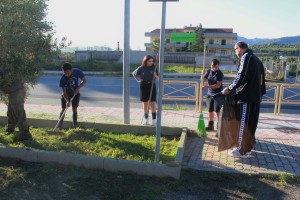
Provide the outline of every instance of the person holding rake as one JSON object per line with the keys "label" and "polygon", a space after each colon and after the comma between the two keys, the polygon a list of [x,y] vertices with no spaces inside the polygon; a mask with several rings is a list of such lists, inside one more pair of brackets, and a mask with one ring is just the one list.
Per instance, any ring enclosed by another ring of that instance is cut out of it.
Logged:
{"label": "person holding rake", "polygon": [[[62,69],[64,73],[60,80],[60,86],[62,89],[62,95],[61,100],[62,110],[60,114],[60,119],[58,127],[60,130],[62,127],[63,121],[64,119],[65,111],[72,103],[73,117],[73,127],[77,126],[77,118],[78,116],[77,111],[77,107],[79,106],[80,96],[79,90],[85,85],[87,81],[83,72],[79,69],[73,69],[71,64],[67,62],[62,65]],[[79,78],[81,79],[81,83],[79,85],[78,83]]]}
{"label": "person holding rake", "polygon": [[147,55],[143,58],[141,66],[134,70],[132,74],[135,79],[140,85],[140,99],[143,103],[144,116],[143,119],[142,124],[145,125],[149,125],[149,107],[151,108],[152,116],[152,125],[155,126],[157,125],[156,112],[156,87],[155,82],[158,78],[158,72],[155,64],[154,63],[154,57],[150,55]]}

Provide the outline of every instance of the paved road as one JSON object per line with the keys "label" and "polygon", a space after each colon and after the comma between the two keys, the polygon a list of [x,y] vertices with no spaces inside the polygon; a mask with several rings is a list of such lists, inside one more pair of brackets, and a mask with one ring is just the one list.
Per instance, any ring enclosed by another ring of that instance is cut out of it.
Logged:
{"label": "paved road", "polygon": [[[88,76],[87,79],[88,81],[86,85],[81,91],[81,105],[84,106],[107,107],[122,107],[122,77],[104,77]],[[60,89],[59,84],[60,76],[42,76],[39,80],[37,85],[34,88],[30,89],[30,95],[28,98],[26,103],[32,104],[47,105],[60,105],[61,87]],[[138,85],[132,78],[130,81],[130,102],[135,106],[140,105],[139,100],[139,92]]]}
{"label": "paved road", "polygon": [[[122,98],[123,88],[122,77],[107,77],[91,76],[87,76],[88,81],[86,86],[81,90],[81,106],[100,107],[109,107],[122,108]],[[34,88],[30,89],[30,95],[26,103],[32,104],[43,105],[60,105],[60,98],[61,90],[59,84],[60,76],[56,75],[50,75],[46,76],[42,76],[38,81],[38,83]],[[130,80],[130,104],[131,108],[140,108],[141,106],[139,99],[139,86],[132,77]],[[293,97],[288,99],[292,101],[300,99],[300,95],[295,95],[295,92],[300,94],[300,89],[292,90],[293,91],[286,90],[286,94],[293,96]],[[177,104],[183,105],[188,108],[194,109],[195,102],[182,102],[178,101]],[[188,80],[199,81],[198,77],[194,78],[189,77],[187,78],[168,78],[175,80]],[[189,88],[183,91],[192,95],[194,92],[193,88]],[[267,98],[274,96],[274,90],[268,90]],[[164,92],[167,93],[172,91],[173,89],[164,87]],[[267,111],[272,113],[273,105],[266,106],[265,104],[264,107],[271,108]],[[163,104],[171,103],[175,103],[168,101],[164,101]],[[182,87],[178,86],[175,86],[177,89]],[[171,95],[176,95],[180,93],[174,93]],[[294,108],[299,109],[299,105]],[[288,106],[284,106],[284,108]]]}
{"label": "paved road", "polygon": [[[123,84],[122,77],[109,77],[87,76],[88,81],[85,87],[81,91],[81,106],[108,107],[113,107],[118,108],[122,107],[122,103],[123,99],[122,95],[123,93]],[[60,105],[60,100],[61,90],[59,84],[60,76],[54,75],[49,75],[47,76],[43,76],[38,80],[38,84],[33,88],[30,89],[30,95],[25,103],[31,104],[44,105]],[[130,106],[134,108],[140,108],[141,104],[139,100],[139,84],[132,78],[130,78]],[[194,109],[195,102],[178,102],[178,104],[183,104],[189,108]],[[191,94],[194,93],[193,88],[189,88],[184,91]],[[169,92],[172,90],[169,88],[165,88],[165,92]],[[185,78],[181,79],[182,80],[192,80]],[[178,80],[178,77],[173,79]],[[176,96],[176,93],[171,94]],[[178,85],[177,88],[181,88]],[[169,102],[163,102],[166,104]],[[199,80],[197,79],[192,79],[193,80]]]}

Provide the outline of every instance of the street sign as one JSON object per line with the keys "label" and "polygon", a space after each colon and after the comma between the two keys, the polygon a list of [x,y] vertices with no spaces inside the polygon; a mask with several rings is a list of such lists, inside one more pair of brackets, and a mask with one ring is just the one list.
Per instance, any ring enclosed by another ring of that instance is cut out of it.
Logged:
{"label": "street sign", "polygon": [[179,32],[172,32],[171,35],[171,43],[180,42],[195,42],[196,38],[196,33],[194,32],[189,33]]}

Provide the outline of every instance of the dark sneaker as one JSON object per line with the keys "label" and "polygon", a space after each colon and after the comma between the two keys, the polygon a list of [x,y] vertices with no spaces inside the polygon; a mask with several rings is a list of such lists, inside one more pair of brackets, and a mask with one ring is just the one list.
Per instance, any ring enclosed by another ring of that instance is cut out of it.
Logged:
{"label": "dark sneaker", "polygon": [[28,132],[23,132],[17,131],[19,132],[15,132],[14,135],[14,141],[22,141],[26,140],[31,141],[33,140],[32,135]]}
{"label": "dark sneaker", "polygon": [[212,126],[207,126],[206,129],[206,131],[214,131],[214,127]]}
{"label": "dark sneaker", "polygon": [[14,129],[11,129],[7,128],[5,132],[7,136],[8,135],[13,134],[14,133]]}

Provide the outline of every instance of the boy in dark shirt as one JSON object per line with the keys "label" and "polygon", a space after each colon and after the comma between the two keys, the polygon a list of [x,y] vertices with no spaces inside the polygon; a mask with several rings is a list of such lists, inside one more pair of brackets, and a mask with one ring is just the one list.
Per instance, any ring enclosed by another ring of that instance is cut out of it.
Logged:
{"label": "boy in dark shirt", "polygon": [[[223,88],[222,83],[224,75],[223,74],[219,68],[219,62],[217,59],[213,59],[211,63],[211,68],[207,70],[205,74],[204,75],[204,79],[208,81],[208,85],[203,86],[203,90],[208,89],[207,93],[206,104],[208,108],[209,116],[209,120],[208,125],[206,128],[207,131],[213,131],[214,129],[214,112],[216,112],[217,118],[218,119],[219,119],[220,107],[217,103],[212,97],[216,94],[221,92]],[[202,75],[204,72],[203,70]]]}
{"label": "boy in dark shirt", "polygon": [[[62,69],[64,73],[60,80],[60,86],[62,89],[62,95],[61,100],[62,110],[60,116],[64,113],[64,110],[72,104],[73,114],[73,126],[77,126],[77,107],[79,106],[80,96],[79,90],[85,85],[87,81],[83,72],[79,69],[72,69],[72,65],[69,63],[65,63],[62,65]],[[59,125],[59,128],[61,128],[63,123],[64,115]],[[78,81],[79,77],[81,80],[81,82],[78,86]]]}

